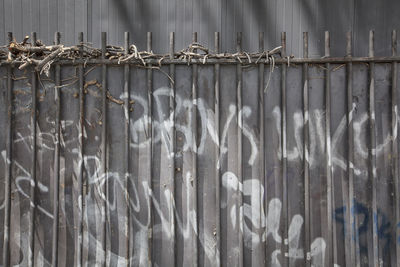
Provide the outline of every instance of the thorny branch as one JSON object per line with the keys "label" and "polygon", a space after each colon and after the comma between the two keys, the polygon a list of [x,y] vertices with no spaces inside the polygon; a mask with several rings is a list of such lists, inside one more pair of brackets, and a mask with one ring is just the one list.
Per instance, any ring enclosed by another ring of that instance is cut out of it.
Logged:
{"label": "thorny branch", "polygon": [[[28,42],[30,36],[26,36],[21,43],[14,40],[4,47],[0,47],[0,61],[2,60],[22,62],[18,69],[23,69],[31,65],[35,66],[35,70],[48,76],[51,65],[58,60],[93,59],[100,58],[102,55],[101,49],[92,47],[87,43],[81,43],[78,45],[67,47],[63,45],[54,45],[46,46],[38,39],[35,44]],[[282,46],[279,46],[269,51],[254,53],[239,52],[237,53],[214,53],[199,43],[194,42],[184,49],[174,54],[174,59],[182,60],[190,64],[193,58],[199,60],[205,64],[208,59],[233,59],[242,64],[252,64],[252,58],[257,58],[256,63],[260,63],[263,57],[266,63],[274,62],[274,55],[280,55]],[[154,66],[147,66],[146,60],[157,60],[160,68],[164,59],[170,58],[170,54],[156,54],[151,51],[139,51],[136,45],[132,44],[129,48],[127,54],[123,47],[111,45],[106,46],[105,58],[111,60],[118,59],[118,63],[134,60],[138,61],[140,66],[154,68]]]}

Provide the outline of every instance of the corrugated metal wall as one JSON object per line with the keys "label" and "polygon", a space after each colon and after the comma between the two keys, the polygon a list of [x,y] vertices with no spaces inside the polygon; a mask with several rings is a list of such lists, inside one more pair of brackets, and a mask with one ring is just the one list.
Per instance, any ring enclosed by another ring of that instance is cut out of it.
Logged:
{"label": "corrugated metal wall", "polygon": [[302,49],[301,34],[306,31],[310,33],[310,55],[323,55],[323,32],[328,29],[331,33],[332,45],[332,55],[343,55],[345,51],[339,44],[345,42],[345,33],[350,30],[354,33],[353,39],[355,44],[354,55],[367,55],[368,31],[373,28],[377,33],[376,54],[381,56],[391,49],[385,40],[389,39],[391,30],[400,28],[400,20],[396,13],[400,8],[400,2],[396,0],[272,0],[207,0],[203,1],[189,0],[152,0],[146,1],[112,0],[0,0],[0,7],[0,44],[5,42],[7,32],[12,32],[19,41],[25,35],[34,31],[38,33],[38,37],[46,43],[52,42],[54,32],[59,31],[63,34],[65,43],[74,45],[77,41],[77,32],[85,32],[85,38],[96,46],[100,46],[100,32],[108,31],[110,43],[122,45],[123,33],[128,30],[133,36],[133,41],[143,50],[146,46],[146,32],[151,31],[154,35],[154,52],[169,52],[163,44],[168,43],[168,36],[171,31],[177,32],[176,48],[181,49],[187,46],[193,32],[199,32],[199,41],[207,46],[213,46],[213,34],[217,31],[222,32],[221,47],[222,51],[231,51],[235,49],[235,34],[239,31],[244,32],[243,48],[247,51],[254,51],[258,49],[257,42],[258,32],[265,32],[266,47],[275,47],[280,41],[280,32],[286,31],[288,35],[288,53],[300,57]]}

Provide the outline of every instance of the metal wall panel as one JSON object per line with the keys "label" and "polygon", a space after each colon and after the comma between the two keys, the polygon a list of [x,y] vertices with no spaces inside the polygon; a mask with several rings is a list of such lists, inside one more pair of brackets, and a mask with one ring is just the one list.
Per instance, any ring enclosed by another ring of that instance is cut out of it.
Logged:
{"label": "metal wall panel", "polygon": [[337,45],[345,42],[345,33],[349,30],[353,32],[354,48],[354,55],[361,56],[367,54],[368,34],[369,29],[373,29],[377,32],[376,45],[376,55],[383,55],[390,52],[390,46],[384,40],[390,37],[391,29],[400,29],[400,20],[396,13],[400,6],[399,1],[393,0],[341,0],[337,1],[323,0],[287,0],[283,1],[271,0],[236,0],[232,1],[220,0],[215,1],[171,0],[132,1],[128,0],[56,0],[52,1],[44,0],[37,1],[29,0],[0,0],[0,7],[0,44],[7,40],[7,32],[12,32],[19,41],[24,35],[37,32],[39,38],[48,43],[53,42],[53,33],[57,31],[62,32],[65,44],[76,44],[78,32],[85,32],[85,40],[99,47],[101,42],[100,32],[108,31],[110,43],[122,45],[124,32],[129,31],[133,36],[132,40],[141,50],[146,48],[146,32],[152,31],[155,42],[154,51],[168,52],[168,47],[164,46],[168,41],[168,33],[172,31],[177,32],[176,51],[186,47],[193,32],[199,32],[199,41],[209,47],[214,45],[214,32],[221,31],[221,51],[233,51],[235,47],[235,34],[240,31],[244,32],[243,47],[245,51],[257,51],[258,47],[256,40],[260,31],[265,33],[265,47],[274,47],[280,43],[280,32],[287,31],[287,53],[302,56],[302,32],[310,32],[310,56],[323,56],[324,50],[323,31],[331,31],[332,47],[331,55],[342,56],[345,51],[343,46]]}

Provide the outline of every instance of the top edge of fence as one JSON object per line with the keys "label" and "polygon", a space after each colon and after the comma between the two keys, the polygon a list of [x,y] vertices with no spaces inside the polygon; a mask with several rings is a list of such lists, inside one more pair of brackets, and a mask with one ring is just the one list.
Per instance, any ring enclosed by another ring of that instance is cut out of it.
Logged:
{"label": "top edge of fence", "polygon": [[[351,32],[347,32],[346,56],[342,57],[330,57],[329,48],[329,44],[325,44],[325,56],[317,58],[297,58],[292,55],[286,55],[282,45],[258,52],[251,52],[241,51],[233,53],[214,51],[206,47],[199,42],[194,41],[185,48],[179,51],[172,53],[158,54],[149,49],[140,52],[138,48],[135,44],[126,43],[125,47],[108,44],[106,46],[107,34],[103,31],[102,36],[104,43],[102,48],[95,48],[90,43],[82,41],[75,45],[71,46],[67,46],[59,43],[57,44],[47,45],[38,39],[33,43],[31,42],[32,38],[27,34],[20,43],[14,38],[10,31],[8,34],[8,44],[0,47],[0,65],[9,64],[17,65],[20,70],[30,66],[34,67],[36,71],[48,74],[50,67],[53,63],[64,64],[133,64],[145,67],[149,65],[182,64],[208,64],[223,63],[230,64],[235,63],[247,65],[258,64],[290,64],[313,63],[317,64],[321,63],[374,62],[399,62],[400,58],[393,54],[386,57],[375,57],[370,54],[366,57],[351,57]],[[393,38],[397,38],[396,31],[393,29],[392,34],[392,50],[396,52],[397,40],[393,40]],[[307,40],[303,40],[304,44],[308,46],[308,31],[304,36]],[[78,33],[80,40],[83,40],[83,32]],[[55,34],[61,39],[61,34],[57,31]],[[259,39],[265,37],[260,31]],[[325,37],[329,37],[329,32],[325,31]],[[170,38],[174,39],[175,35],[173,33]],[[124,33],[129,37],[129,32]],[[36,37],[36,32],[31,34]],[[373,34],[372,30],[369,34]]]}

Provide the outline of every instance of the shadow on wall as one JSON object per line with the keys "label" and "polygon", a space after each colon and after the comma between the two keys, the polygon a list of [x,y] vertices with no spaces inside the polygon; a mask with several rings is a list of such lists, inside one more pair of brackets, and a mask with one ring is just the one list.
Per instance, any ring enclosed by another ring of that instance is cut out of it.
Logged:
{"label": "shadow on wall", "polygon": [[331,1],[327,0],[288,0],[284,1],[272,0],[207,0],[203,1],[189,0],[157,0],[149,1],[111,0],[93,1],[72,0],[68,5],[63,0],[57,0],[45,5],[24,5],[25,0],[4,0],[0,6],[4,19],[0,21],[0,43],[5,44],[7,32],[12,32],[19,39],[33,31],[38,32],[38,37],[46,43],[52,43],[55,30],[62,32],[62,42],[68,44],[76,43],[78,31],[84,31],[85,39],[99,48],[102,30],[108,32],[109,43],[122,45],[124,31],[130,31],[133,41],[141,49],[145,48],[147,31],[153,32],[154,51],[160,53],[167,52],[169,32],[176,31],[176,49],[183,49],[191,42],[193,32],[197,32],[201,43],[212,48],[214,43],[214,31],[221,31],[221,51],[235,51],[236,32],[243,32],[243,49],[249,51],[258,51],[258,32],[263,31],[265,35],[265,47],[270,49],[280,44],[280,32],[287,31],[287,53],[296,56],[302,56],[302,32],[309,31],[310,56],[321,56],[323,52],[323,39],[325,29],[331,32],[332,56],[343,56],[345,52],[345,32],[353,30],[354,56],[366,56],[368,51],[368,30],[373,29],[376,33],[376,56],[390,55],[390,31],[400,28],[400,20],[395,11],[400,9],[400,2],[395,0],[348,0]]}
{"label": "shadow on wall", "polygon": [[118,43],[122,41],[122,32],[129,29],[137,38],[138,47],[145,47],[145,37],[147,31],[153,31],[155,50],[161,52],[167,52],[168,32],[175,31],[177,38],[176,49],[181,49],[187,46],[191,40],[192,32],[199,32],[199,41],[209,47],[213,47],[214,32],[220,30],[222,51],[235,51],[236,32],[243,32],[243,49],[249,51],[258,51],[258,32],[264,32],[266,49],[275,47],[280,44],[280,32],[287,31],[287,53],[296,56],[302,56],[302,32],[308,31],[310,38],[310,56],[323,56],[324,46],[323,42],[324,31],[329,30],[331,34],[332,49],[331,56],[343,56],[345,52],[345,36],[347,31],[352,30],[354,43],[354,54],[358,56],[367,56],[368,32],[372,28],[376,33],[376,56],[388,55],[390,51],[390,31],[400,27],[400,18],[393,13],[400,5],[398,1],[389,0],[379,1],[365,1],[355,0],[351,1],[305,0],[280,1],[270,0],[199,1],[170,0],[166,1],[136,1],[133,14],[138,16],[130,16],[128,12],[128,3],[124,0],[113,0],[118,11],[119,17],[125,28],[121,33]]}

